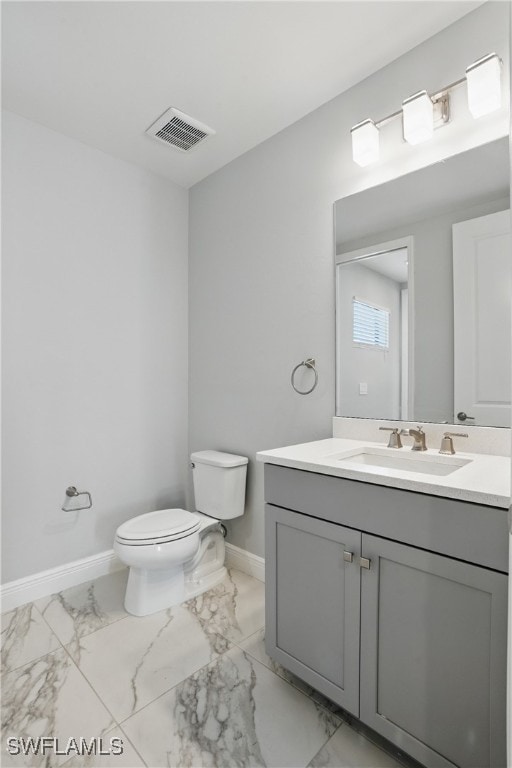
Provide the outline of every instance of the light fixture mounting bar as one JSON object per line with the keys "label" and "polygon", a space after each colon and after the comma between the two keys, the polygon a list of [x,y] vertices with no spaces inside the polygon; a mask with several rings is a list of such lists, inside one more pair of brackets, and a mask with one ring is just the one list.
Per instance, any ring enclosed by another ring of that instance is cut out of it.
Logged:
{"label": "light fixture mounting bar", "polygon": [[466,77],[457,80],[438,91],[432,94],[431,98],[435,101],[439,98],[444,94],[449,92],[457,87],[466,83]]}
{"label": "light fixture mounting bar", "polygon": [[[448,85],[431,95],[431,98],[434,104],[438,102],[442,99],[444,100],[442,105],[443,109],[443,122],[448,122],[449,118],[449,93],[450,91],[466,82],[466,78],[462,78]],[[393,120],[402,116],[402,109],[400,109],[374,122],[376,127],[380,128],[389,123]],[[446,109],[448,110],[446,119],[445,117]]]}
{"label": "light fixture mounting bar", "polygon": [[431,97],[434,107],[434,127],[447,123],[450,119],[450,97],[448,91],[443,91],[438,97]]}
{"label": "light fixture mounting bar", "polygon": [[375,124],[377,128],[380,128],[390,122],[394,119],[401,116],[402,112],[402,110],[400,109],[376,122],[375,120]]}

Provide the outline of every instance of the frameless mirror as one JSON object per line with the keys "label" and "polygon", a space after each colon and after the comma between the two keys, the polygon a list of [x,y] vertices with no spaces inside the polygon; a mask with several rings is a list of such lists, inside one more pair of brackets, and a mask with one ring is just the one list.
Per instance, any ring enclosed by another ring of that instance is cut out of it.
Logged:
{"label": "frameless mirror", "polygon": [[336,416],[444,422],[510,427],[511,355],[512,338],[510,328],[512,285],[509,160],[508,138],[503,138],[460,154],[436,164],[335,202],[336,262]]}

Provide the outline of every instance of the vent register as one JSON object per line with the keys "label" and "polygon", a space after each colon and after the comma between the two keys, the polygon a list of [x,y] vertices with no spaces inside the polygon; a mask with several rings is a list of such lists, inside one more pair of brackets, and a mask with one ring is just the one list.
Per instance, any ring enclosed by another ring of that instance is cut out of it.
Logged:
{"label": "vent register", "polygon": [[170,145],[183,152],[188,152],[215,133],[213,129],[201,123],[195,119],[174,108],[170,108],[162,115],[147,129],[146,133],[161,142]]}

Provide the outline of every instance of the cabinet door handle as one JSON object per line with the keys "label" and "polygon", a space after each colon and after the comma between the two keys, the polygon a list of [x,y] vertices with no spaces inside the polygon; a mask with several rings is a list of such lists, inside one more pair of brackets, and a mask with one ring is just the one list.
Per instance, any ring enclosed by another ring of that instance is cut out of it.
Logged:
{"label": "cabinet door handle", "polygon": [[371,559],[363,557],[361,557],[360,560],[360,567],[365,569],[370,570],[371,566]]}
{"label": "cabinet door handle", "polygon": [[352,563],[353,561],[353,557],[354,557],[353,553],[348,551],[344,551],[343,555],[344,559],[345,562]]}

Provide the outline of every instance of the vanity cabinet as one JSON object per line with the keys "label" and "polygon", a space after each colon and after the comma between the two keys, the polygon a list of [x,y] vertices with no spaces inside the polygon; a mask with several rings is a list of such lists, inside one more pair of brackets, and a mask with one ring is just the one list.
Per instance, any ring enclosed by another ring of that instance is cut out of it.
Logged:
{"label": "vanity cabinet", "polygon": [[[266,647],[270,656],[427,767],[502,768],[506,765],[506,679],[507,559],[498,537],[507,535],[507,511],[266,464],[265,473],[266,521]],[[414,524],[402,526],[402,515],[406,509]],[[452,541],[450,529],[459,526],[458,546]],[[475,515],[484,525],[467,531]],[[444,516],[448,542],[444,541],[440,516]],[[444,549],[453,545],[457,556],[452,558]],[[414,544],[414,528],[422,547]],[[480,547],[471,540],[481,535]]]}

